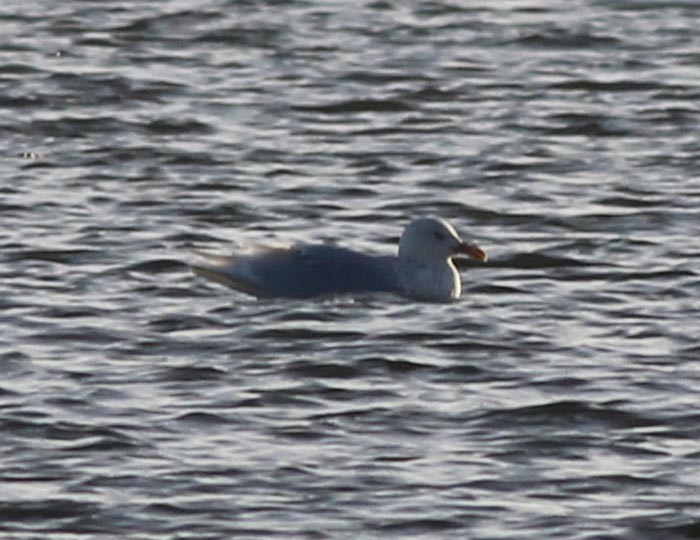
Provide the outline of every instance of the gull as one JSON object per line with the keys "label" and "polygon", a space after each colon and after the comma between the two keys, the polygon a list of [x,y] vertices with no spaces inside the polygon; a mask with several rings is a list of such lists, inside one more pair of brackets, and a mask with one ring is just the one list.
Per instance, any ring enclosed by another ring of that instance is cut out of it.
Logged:
{"label": "gull", "polygon": [[253,253],[223,257],[205,254],[199,254],[206,259],[204,263],[190,265],[195,274],[259,298],[305,298],[372,293],[389,293],[420,301],[446,302],[458,299],[461,294],[461,279],[452,259],[456,256],[463,255],[484,262],[488,259],[485,251],[472,242],[464,241],[450,223],[439,217],[420,217],[411,221],[405,228],[400,238],[397,255],[372,255],[337,246],[325,244],[299,244],[282,248],[264,248]]}

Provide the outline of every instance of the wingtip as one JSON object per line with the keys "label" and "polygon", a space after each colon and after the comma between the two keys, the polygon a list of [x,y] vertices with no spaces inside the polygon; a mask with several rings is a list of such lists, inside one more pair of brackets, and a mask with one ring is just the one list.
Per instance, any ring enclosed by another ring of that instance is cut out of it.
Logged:
{"label": "wingtip", "polygon": [[197,264],[189,264],[191,271],[197,276],[205,279],[258,298],[264,297],[260,290],[248,282],[241,279],[237,279],[232,275],[224,270],[225,266],[221,265]]}

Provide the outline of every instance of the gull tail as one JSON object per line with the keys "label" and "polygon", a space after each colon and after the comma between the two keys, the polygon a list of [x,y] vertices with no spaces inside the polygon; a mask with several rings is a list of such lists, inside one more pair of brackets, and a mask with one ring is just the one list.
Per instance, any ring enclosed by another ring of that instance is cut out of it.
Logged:
{"label": "gull tail", "polygon": [[246,257],[242,257],[222,256],[204,252],[194,251],[196,255],[204,259],[204,263],[196,264],[194,263],[189,265],[194,274],[209,280],[240,291],[258,297],[265,296],[255,282],[254,276],[251,271],[250,264]]}

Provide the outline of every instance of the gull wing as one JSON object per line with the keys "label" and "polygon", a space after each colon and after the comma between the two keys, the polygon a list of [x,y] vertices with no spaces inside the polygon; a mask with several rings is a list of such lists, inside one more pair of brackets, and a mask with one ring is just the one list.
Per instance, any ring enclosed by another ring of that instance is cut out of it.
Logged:
{"label": "gull wing", "polygon": [[264,298],[277,297],[298,298],[368,292],[400,292],[395,268],[397,260],[393,257],[380,257],[362,254],[348,249],[326,245],[300,245],[287,248],[272,248],[250,255],[227,257],[216,257],[205,255],[206,263],[191,265],[193,271],[198,275],[251,295]]}

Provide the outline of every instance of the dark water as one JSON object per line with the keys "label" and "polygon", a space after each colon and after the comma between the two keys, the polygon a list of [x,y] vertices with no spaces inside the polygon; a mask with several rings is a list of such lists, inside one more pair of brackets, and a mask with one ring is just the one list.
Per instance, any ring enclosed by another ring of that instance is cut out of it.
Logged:
{"label": "dark water", "polygon": [[[51,1],[5,1],[0,8],[0,134],[1,164],[0,399],[0,531],[5,538],[259,538],[684,539],[700,537],[700,269],[700,4],[694,0],[664,2],[632,0],[457,2],[435,1]],[[416,304],[392,297],[260,302],[194,278],[183,263],[195,248],[225,251],[259,241],[332,240],[357,248],[390,253],[406,220],[419,213],[441,214],[490,251],[490,264],[463,268],[465,297],[454,305]]]}

